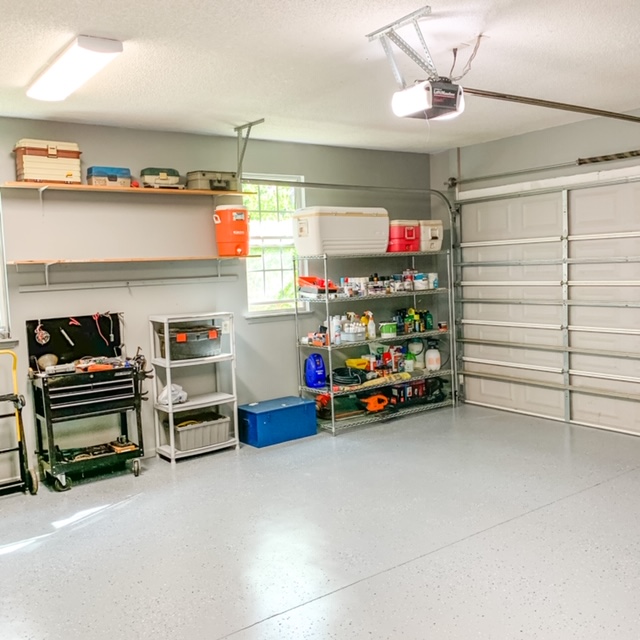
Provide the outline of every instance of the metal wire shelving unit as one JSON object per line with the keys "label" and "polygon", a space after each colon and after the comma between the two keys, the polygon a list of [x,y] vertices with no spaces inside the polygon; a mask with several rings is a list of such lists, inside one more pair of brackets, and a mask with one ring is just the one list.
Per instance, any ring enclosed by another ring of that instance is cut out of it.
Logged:
{"label": "metal wire shelving unit", "polygon": [[[321,271],[324,282],[328,283],[331,268],[339,261],[395,259],[402,261],[406,268],[416,269],[421,264],[425,271],[437,271],[447,286],[431,289],[358,296],[331,296],[326,288],[316,299],[307,299],[297,295],[295,309],[296,342],[298,350],[299,391],[301,395],[316,396],[329,395],[330,420],[318,419],[318,427],[335,435],[340,431],[364,425],[393,420],[402,417],[454,405],[456,396],[455,351],[449,330],[431,330],[390,337],[377,337],[373,340],[364,340],[346,343],[317,346],[303,344],[300,324],[303,317],[300,312],[304,308],[317,312],[323,309],[325,317],[329,317],[332,307],[343,309],[345,304],[360,306],[361,302],[378,303],[404,299],[416,309],[427,300],[437,301],[446,295],[446,316],[448,327],[453,327],[454,315],[453,311],[452,270],[451,251],[445,250],[437,252],[407,252],[353,255],[331,255],[295,256],[294,261],[294,279],[302,269],[306,272]],[[437,378],[445,379],[450,386],[449,397],[440,402],[416,402],[416,404],[395,406],[392,410],[375,413],[358,415],[340,419],[336,414],[335,400],[340,397],[371,390],[381,390],[399,383],[397,379],[386,380],[382,378],[379,383],[365,386],[341,387],[333,383],[333,371],[339,352],[366,347],[373,342],[387,344],[399,344],[412,338],[446,338],[448,357],[443,359],[451,365],[436,372],[414,372],[410,380],[431,380]],[[315,389],[305,386],[302,365],[303,358],[311,351],[321,351],[327,359],[328,384],[325,388]]]}

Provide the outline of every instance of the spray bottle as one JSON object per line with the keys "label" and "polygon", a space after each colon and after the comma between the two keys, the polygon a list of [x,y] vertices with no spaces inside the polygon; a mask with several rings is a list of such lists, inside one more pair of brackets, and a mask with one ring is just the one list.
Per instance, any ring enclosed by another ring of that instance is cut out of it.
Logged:
{"label": "spray bottle", "polygon": [[368,339],[376,339],[376,326],[374,320],[372,311],[365,311],[363,316],[369,319],[366,325],[366,334]]}

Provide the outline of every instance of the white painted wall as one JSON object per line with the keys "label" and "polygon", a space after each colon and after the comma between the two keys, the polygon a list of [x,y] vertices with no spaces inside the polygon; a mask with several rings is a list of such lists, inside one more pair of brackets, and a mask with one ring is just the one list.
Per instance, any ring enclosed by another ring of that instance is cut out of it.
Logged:
{"label": "white painted wall", "polygon": [[[238,282],[219,284],[175,284],[170,286],[46,293],[18,293],[19,285],[42,282],[40,273],[9,270],[11,321],[14,336],[20,340],[20,391],[26,392],[27,359],[24,324],[27,319],[89,314],[99,310],[122,311],[126,318],[125,336],[130,353],[140,346],[145,353],[149,351],[147,317],[151,314],[189,313],[226,310],[236,313],[238,357],[238,392],[241,403],[298,393],[293,318],[259,323],[245,319],[246,303],[245,266],[241,260],[223,265],[223,273],[238,274]],[[212,204],[208,199],[185,199],[161,197],[120,196],[47,194],[43,211],[33,191],[28,194],[5,190],[2,195],[3,214],[9,235],[7,247],[14,257],[73,257],[56,254],[58,250],[82,255],[130,255],[135,248],[138,255],[159,255],[156,247],[164,245],[161,254],[172,246],[171,239],[175,237],[176,255],[182,255],[191,241],[198,255],[213,239],[213,224],[210,236],[203,239],[203,226],[209,222]],[[11,151],[16,141],[22,137],[76,141],[82,150],[83,172],[90,165],[129,166],[135,175],[146,166],[171,166],[184,172],[200,169],[233,170],[236,165],[236,139],[12,119],[0,119],[0,183],[16,178]],[[250,141],[244,163],[245,172],[260,173],[304,174],[306,181],[416,188],[429,188],[429,157],[425,155],[383,152],[257,141]],[[212,263],[141,264],[62,267],[57,273],[58,280],[153,278],[212,274],[216,268]],[[308,190],[306,204],[334,204],[388,207],[391,218],[428,218],[429,202],[416,196]],[[158,223],[173,215],[191,223],[184,225],[184,237],[178,238],[174,225],[168,235]],[[151,453],[154,444],[151,409],[148,402],[143,409],[147,450]],[[30,404],[25,411],[30,449],[34,447]],[[105,237],[119,246],[105,249]],[[0,460],[0,478],[8,473]],[[91,224],[85,225],[78,216],[86,216]],[[121,237],[121,242],[114,238],[114,228]]]}

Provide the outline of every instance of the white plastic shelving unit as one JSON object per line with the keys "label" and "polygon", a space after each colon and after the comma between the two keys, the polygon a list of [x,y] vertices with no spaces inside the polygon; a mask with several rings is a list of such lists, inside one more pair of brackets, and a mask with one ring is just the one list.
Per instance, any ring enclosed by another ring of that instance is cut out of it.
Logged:
{"label": "white plastic shelving unit", "polygon": [[[153,387],[154,417],[157,454],[173,463],[178,459],[202,454],[229,447],[239,448],[237,410],[235,340],[233,312],[213,312],[201,314],[154,316],[149,317],[151,353],[151,362],[156,369]],[[187,411],[219,407],[222,414],[230,418],[228,438],[205,446],[181,450],[176,447],[176,426],[179,415]],[[216,355],[176,359],[171,357],[171,348],[162,349],[163,338],[169,336],[172,328],[195,327],[201,325],[215,325],[220,333],[221,352]],[[209,391],[189,394],[188,381],[182,385],[187,369],[198,368],[212,379]],[[168,404],[159,403],[158,398],[165,385],[170,389],[172,384],[181,384],[188,393],[187,401],[183,403],[174,403],[169,393]],[[168,428],[163,424],[166,419]]]}

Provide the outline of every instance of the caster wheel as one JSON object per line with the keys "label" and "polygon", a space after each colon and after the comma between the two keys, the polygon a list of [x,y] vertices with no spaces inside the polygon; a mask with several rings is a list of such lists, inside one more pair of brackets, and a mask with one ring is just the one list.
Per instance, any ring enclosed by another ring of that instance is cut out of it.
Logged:
{"label": "caster wheel", "polygon": [[53,487],[54,491],[59,492],[64,492],[68,491],[72,488],[72,484],[70,478],[66,477],[64,485],[59,478],[55,477],[53,481]]}
{"label": "caster wheel", "polygon": [[140,461],[136,459],[137,460],[133,460],[132,465],[132,471],[135,477],[139,477],[141,469],[140,462]]}
{"label": "caster wheel", "polygon": [[38,474],[33,469],[29,469],[28,479],[27,483],[29,492],[32,495],[36,495],[38,491],[39,485]]}

